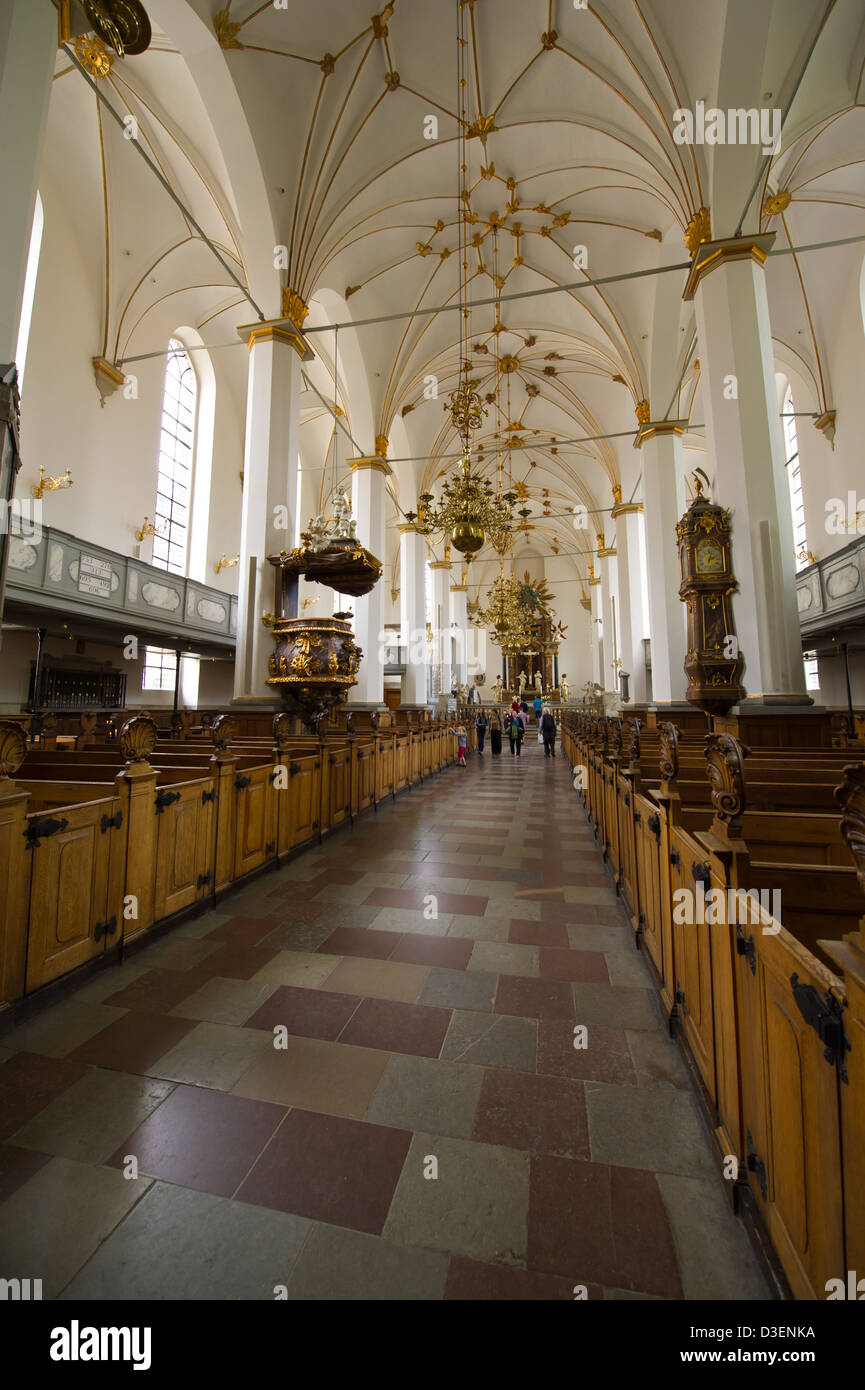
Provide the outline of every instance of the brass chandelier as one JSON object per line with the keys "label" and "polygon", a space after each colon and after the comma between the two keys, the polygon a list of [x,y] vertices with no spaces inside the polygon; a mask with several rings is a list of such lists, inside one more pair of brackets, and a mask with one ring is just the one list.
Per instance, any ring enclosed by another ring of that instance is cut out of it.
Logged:
{"label": "brass chandelier", "polygon": [[[490,480],[473,471],[471,456],[472,437],[482,425],[486,410],[470,377],[471,367],[469,352],[469,311],[467,307],[468,266],[467,225],[472,216],[466,176],[468,168],[466,146],[467,131],[465,57],[466,48],[464,6],[459,3],[458,86],[458,148],[459,162],[457,226],[459,231],[461,354],[458,386],[448,399],[445,408],[462,443],[463,457],[458,469],[444,483],[438,504],[430,491],[419,496],[419,512],[415,524],[426,534],[439,533],[449,536],[450,544],[470,561],[488,538],[501,555],[505,552],[513,526],[513,509],[518,494],[503,491],[500,480],[495,488]],[[408,520],[415,521],[413,514],[408,513]]]}

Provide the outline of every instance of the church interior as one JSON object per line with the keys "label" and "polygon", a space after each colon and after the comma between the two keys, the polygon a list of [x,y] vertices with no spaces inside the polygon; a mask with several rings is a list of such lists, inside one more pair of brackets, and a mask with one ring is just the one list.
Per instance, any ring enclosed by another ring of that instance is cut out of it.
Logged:
{"label": "church interior", "polygon": [[865,15],[859,0],[397,0],[375,12],[356,0],[6,0],[0,9],[0,118],[5,136],[0,274],[0,1275],[7,1296],[62,1300],[643,1300],[775,1303],[865,1298],[865,1097],[865,383]]}

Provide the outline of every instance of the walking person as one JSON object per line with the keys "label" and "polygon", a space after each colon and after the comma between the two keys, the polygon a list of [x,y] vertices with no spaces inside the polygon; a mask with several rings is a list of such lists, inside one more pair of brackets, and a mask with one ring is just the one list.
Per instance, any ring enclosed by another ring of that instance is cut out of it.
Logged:
{"label": "walking person", "polygon": [[490,733],[490,740],[491,756],[501,755],[502,749],[502,734],[501,721],[497,711],[493,710],[491,714],[489,723]]}
{"label": "walking person", "polygon": [[489,723],[486,713],[481,706],[476,718],[475,724],[477,737],[477,745],[479,755],[483,755],[486,734]]}
{"label": "walking person", "polygon": [[549,706],[544,706],[540,721],[540,730],[543,741],[545,757],[555,757],[556,722]]}
{"label": "walking person", "polygon": [[457,739],[458,751],[458,761],[460,767],[466,768],[466,762],[467,732],[461,724],[455,730],[451,730],[455,735]]}
{"label": "walking person", "polygon": [[523,734],[523,725],[521,720],[517,714],[511,714],[508,732],[512,756],[521,756],[521,749]]}

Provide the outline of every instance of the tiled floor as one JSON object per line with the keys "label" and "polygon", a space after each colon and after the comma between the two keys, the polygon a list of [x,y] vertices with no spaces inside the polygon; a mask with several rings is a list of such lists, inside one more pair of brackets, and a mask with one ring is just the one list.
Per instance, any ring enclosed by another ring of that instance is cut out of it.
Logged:
{"label": "tiled floor", "polygon": [[[560,757],[552,763],[530,739],[520,760],[471,756],[467,769],[450,768],[140,953],[2,1039],[0,1082],[0,1243],[4,1276],[42,1278],[45,1297],[155,1299],[332,1299],[567,1299],[582,1285],[590,1298],[763,1299],[769,1295],[742,1230],[729,1210],[685,1067],[666,1031],[646,965],[634,945]],[[574,1042],[577,1025],[586,1026],[585,1048]]]}

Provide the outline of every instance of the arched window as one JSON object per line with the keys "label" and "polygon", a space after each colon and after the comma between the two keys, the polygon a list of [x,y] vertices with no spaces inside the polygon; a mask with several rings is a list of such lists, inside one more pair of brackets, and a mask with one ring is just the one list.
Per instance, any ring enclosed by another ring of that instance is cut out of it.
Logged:
{"label": "arched window", "polygon": [[184,573],[187,566],[197,390],[196,376],[182,343],[171,338],[166,368],[159,449],[156,502],[154,519],[157,531],[153,541],[152,563],[175,573]]}
{"label": "arched window", "polygon": [[44,218],[42,199],[37,190],[26,271],[15,359],[18,371],[18,382],[20,391],[23,377],[29,339],[35,296],[37,274],[43,234]]}
{"label": "arched window", "polygon": [[807,544],[803,496],[800,472],[798,439],[795,415],[795,405],[791,390],[788,385],[784,398],[782,410],[782,420],[784,435],[787,475],[791,507],[797,572],[811,563]]}

